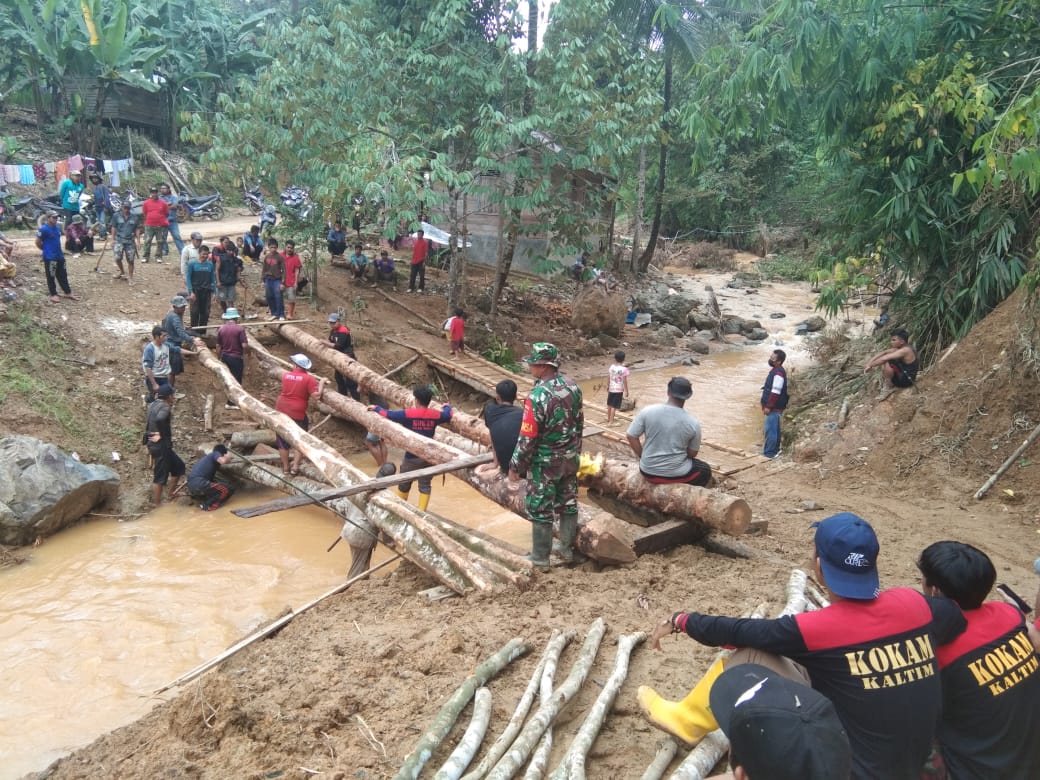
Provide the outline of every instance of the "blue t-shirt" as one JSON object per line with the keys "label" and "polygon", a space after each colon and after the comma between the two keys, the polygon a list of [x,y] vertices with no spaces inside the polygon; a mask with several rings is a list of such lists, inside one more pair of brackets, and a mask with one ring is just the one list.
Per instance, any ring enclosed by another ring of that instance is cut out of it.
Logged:
{"label": "blue t-shirt", "polygon": [[45,224],[39,228],[36,235],[41,240],[42,246],[42,256],[45,261],[64,259],[62,248],[62,229],[57,225]]}
{"label": "blue t-shirt", "polygon": [[159,198],[170,205],[169,211],[167,217],[168,223],[173,223],[178,221],[177,205],[179,201],[179,197],[171,193],[170,195]]}

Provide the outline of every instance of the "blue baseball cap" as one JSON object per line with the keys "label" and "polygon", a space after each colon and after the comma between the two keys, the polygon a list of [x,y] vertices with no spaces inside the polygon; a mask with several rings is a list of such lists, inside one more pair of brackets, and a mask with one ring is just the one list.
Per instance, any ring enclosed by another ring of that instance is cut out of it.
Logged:
{"label": "blue baseball cap", "polygon": [[867,521],[852,513],[842,512],[813,524],[815,530],[815,545],[827,587],[837,595],[848,599],[871,600],[879,594],[879,579],[877,571],[877,560],[879,545],[875,532]]}

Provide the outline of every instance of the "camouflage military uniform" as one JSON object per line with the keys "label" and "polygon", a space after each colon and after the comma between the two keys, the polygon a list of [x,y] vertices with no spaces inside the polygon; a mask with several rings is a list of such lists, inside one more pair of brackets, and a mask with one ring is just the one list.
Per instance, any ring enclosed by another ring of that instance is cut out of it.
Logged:
{"label": "camouflage military uniform", "polygon": [[581,448],[583,427],[582,391],[574,382],[558,374],[554,379],[537,382],[525,403],[520,435],[509,466],[518,473],[529,477],[528,488],[525,505],[529,519],[534,523],[553,524],[554,513],[577,517],[577,472]]}

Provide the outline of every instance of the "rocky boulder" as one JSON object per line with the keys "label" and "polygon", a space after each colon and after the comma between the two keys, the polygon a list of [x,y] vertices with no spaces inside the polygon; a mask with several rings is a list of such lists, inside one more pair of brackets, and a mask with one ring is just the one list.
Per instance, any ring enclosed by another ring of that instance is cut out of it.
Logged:
{"label": "rocky boulder", "polygon": [[652,313],[653,322],[663,322],[684,329],[688,327],[688,317],[690,313],[698,303],[695,299],[691,299],[662,283],[658,283],[634,297],[637,311]]}
{"label": "rocky boulder", "polygon": [[82,464],[54,445],[26,436],[7,436],[0,439],[0,543],[8,545],[29,545],[38,537],[50,535],[66,527],[117,493],[119,482],[118,474],[106,466]]}
{"label": "rocky boulder", "polygon": [[571,325],[588,337],[603,333],[619,338],[624,327],[627,310],[626,300],[622,293],[608,291],[604,285],[590,284],[581,288],[574,299]]}
{"label": "rocky boulder", "polygon": [[662,324],[653,334],[652,339],[655,343],[664,346],[674,346],[675,340],[684,336],[682,330],[670,324]]}
{"label": "rocky boulder", "polygon": [[710,350],[710,346],[707,340],[697,337],[691,337],[684,340],[683,347],[688,350],[695,353],[705,355],[709,354]]}
{"label": "rocky boulder", "polygon": [[808,318],[801,323],[797,327],[804,326],[804,330],[808,332],[816,332],[823,331],[826,327],[826,321],[822,316],[815,315]]}
{"label": "rocky boulder", "polygon": [[713,331],[717,325],[717,321],[712,317],[704,313],[697,311],[691,311],[688,317],[688,321],[691,326],[698,331]]}

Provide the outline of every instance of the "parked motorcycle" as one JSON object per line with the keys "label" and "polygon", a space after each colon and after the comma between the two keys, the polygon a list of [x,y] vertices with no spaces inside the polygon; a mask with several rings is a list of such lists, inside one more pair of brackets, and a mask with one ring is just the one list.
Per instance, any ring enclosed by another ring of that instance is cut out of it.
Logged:
{"label": "parked motorcycle", "polygon": [[243,202],[251,214],[256,215],[260,214],[266,204],[264,196],[260,189],[259,184],[255,184],[251,189],[243,191]]}
{"label": "parked motorcycle", "polygon": [[220,193],[204,196],[189,196],[183,192],[178,195],[177,211],[179,221],[183,222],[197,218],[208,218],[214,220],[219,220],[223,218],[225,213],[222,204],[222,197]]}
{"label": "parked motorcycle", "polygon": [[305,188],[294,185],[291,185],[283,190],[280,195],[281,200],[285,210],[289,211],[296,218],[302,221],[308,220],[313,210],[314,205],[309,196],[309,192]]}
{"label": "parked motorcycle", "polygon": [[275,208],[272,204],[268,204],[263,207],[259,222],[261,234],[265,235],[273,229],[277,221],[277,213]]}
{"label": "parked motorcycle", "polygon": [[20,198],[14,198],[4,186],[0,191],[0,225],[9,225],[31,227],[34,223],[37,215],[32,196],[28,196]]}

